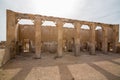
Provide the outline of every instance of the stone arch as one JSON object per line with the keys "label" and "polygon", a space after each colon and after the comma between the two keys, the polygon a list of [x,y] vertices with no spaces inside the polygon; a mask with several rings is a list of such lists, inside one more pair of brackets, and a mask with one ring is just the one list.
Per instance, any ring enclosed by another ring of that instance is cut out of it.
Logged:
{"label": "stone arch", "polygon": [[64,51],[73,52],[74,38],[75,32],[75,28],[74,24],[69,22],[65,22],[63,26],[63,49]]}
{"label": "stone arch", "polygon": [[90,26],[88,25],[83,25],[82,24],[81,29],[85,29],[90,30]]}
{"label": "stone arch", "polygon": [[41,49],[44,54],[44,52],[55,53],[57,50],[57,31],[58,31],[56,26],[56,22],[55,22],[51,20],[43,20],[41,26],[41,38],[42,44]]}
{"label": "stone arch", "polygon": [[81,27],[80,32],[81,36],[80,34],[81,38],[80,37],[81,48],[80,46],[81,51],[89,51],[90,49],[90,32],[91,26],[87,25],[81,25],[80,29]]}
{"label": "stone arch", "polygon": [[102,27],[101,26],[97,26],[96,25],[95,30],[102,30]]}
{"label": "stone arch", "polygon": [[96,26],[95,29],[95,50],[100,51],[102,51],[102,44],[103,46],[102,42],[103,32],[103,27],[101,26]]}
{"label": "stone arch", "polygon": [[66,28],[75,28],[73,24],[71,23],[64,23],[63,27]]}
{"label": "stone arch", "polygon": [[[34,20],[31,20],[31,19],[17,19],[18,22],[17,22],[17,24],[16,24],[16,29],[15,29],[16,31],[15,31],[15,35],[16,33],[19,33],[16,35],[17,36],[17,39],[16,39],[16,45],[18,47],[18,50],[19,52],[26,52],[27,51],[27,52],[30,52],[35,50],[33,50],[34,45],[30,44],[34,42],[34,40],[32,40],[32,36],[34,38],[34,28],[32,28],[33,29],[33,32],[31,33],[28,32],[30,30],[31,27],[34,27]],[[31,38],[29,37],[28,37],[30,34],[33,34],[33,35],[31,35]],[[22,37],[24,34],[26,37]],[[25,30],[27,30],[26,32]],[[19,38],[21,38],[20,40]],[[23,33],[21,34],[21,33]],[[29,35],[27,36],[27,35]],[[19,31],[19,32],[18,31]],[[27,40],[27,41],[26,41]],[[26,50],[27,49],[27,50]]]}
{"label": "stone arch", "polygon": [[42,21],[42,25],[40,26],[48,26],[55,27],[56,25],[57,24],[53,21],[49,21],[45,20],[46,21]]}
{"label": "stone arch", "polygon": [[34,21],[29,19],[18,19],[18,24],[24,25],[25,24],[34,25]]}

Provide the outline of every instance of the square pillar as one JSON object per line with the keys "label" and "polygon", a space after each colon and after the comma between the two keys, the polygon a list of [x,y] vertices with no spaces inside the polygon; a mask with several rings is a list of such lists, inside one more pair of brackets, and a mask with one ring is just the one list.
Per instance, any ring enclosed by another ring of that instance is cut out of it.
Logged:
{"label": "square pillar", "polygon": [[41,26],[42,22],[39,16],[35,16],[35,21],[34,19],[35,23],[35,53],[36,57],[34,58],[39,59],[41,58]]}
{"label": "square pillar", "polygon": [[92,55],[96,54],[95,51],[95,46],[96,44],[95,37],[96,39],[95,34],[95,28],[96,26],[94,22],[91,26],[90,33],[91,36],[90,41],[90,46],[91,46],[90,50],[90,54],[94,54]]}
{"label": "square pillar", "polygon": [[6,18],[7,22],[7,26],[6,30],[7,28],[7,32],[6,36],[7,42],[6,41],[7,45],[6,52],[9,57],[10,58],[14,58],[16,53],[15,48],[13,53],[12,51],[11,53],[11,50],[9,49],[14,47],[14,48],[16,47],[12,46],[13,42],[15,46],[15,31],[17,22],[16,17],[16,13],[10,10],[7,10],[6,13],[7,17]]}
{"label": "square pillar", "polygon": [[119,25],[114,25],[113,28],[113,40],[114,38],[113,43],[113,50],[116,54],[117,50],[117,44],[119,41]]}
{"label": "square pillar", "polygon": [[108,39],[107,35],[108,31],[107,27],[104,27],[103,29],[103,33],[102,36],[103,34],[102,39],[103,39],[102,42],[102,49],[103,53],[107,53],[108,49]]}
{"label": "square pillar", "polygon": [[75,23],[75,54],[73,55],[78,56],[80,53],[80,36],[81,24],[79,23]]}
{"label": "square pillar", "polygon": [[57,53],[58,53],[57,57],[62,57],[63,53],[63,22],[61,21],[57,21],[56,26],[57,26],[58,34],[57,42],[58,44],[57,49]]}

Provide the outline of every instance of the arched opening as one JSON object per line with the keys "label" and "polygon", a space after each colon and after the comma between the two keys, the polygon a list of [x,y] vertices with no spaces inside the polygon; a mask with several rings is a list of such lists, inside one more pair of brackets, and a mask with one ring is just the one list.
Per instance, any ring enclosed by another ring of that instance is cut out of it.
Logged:
{"label": "arched opening", "polygon": [[81,28],[80,35],[81,39],[80,40],[81,46],[80,47],[81,51],[86,52],[90,51],[90,26],[86,25],[82,25]]}
{"label": "arched opening", "polygon": [[55,22],[51,21],[43,21],[42,27],[43,26],[48,26],[55,27],[56,26]]}
{"label": "arched opening", "polygon": [[49,21],[45,20],[46,21],[42,21],[41,30],[42,28],[41,34],[42,46],[41,47],[42,53],[46,53],[44,54],[42,55],[46,55],[48,52],[48,54],[53,53],[53,54],[57,52],[57,31],[56,22],[52,21]]}
{"label": "arched opening", "polygon": [[25,24],[34,25],[33,20],[25,19],[18,19],[18,24],[23,25]]}
{"label": "arched opening", "polygon": [[108,46],[108,50],[107,48],[108,52],[113,52],[114,50],[114,32],[112,28],[113,27],[108,27],[108,33],[107,34],[108,38],[108,42],[107,40],[108,44],[107,42]]}
{"label": "arched opening", "polygon": [[63,27],[68,28],[74,28],[74,25],[71,23],[65,23],[63,26]]}
{"label": "arched opening", "polygon": [[81,29],[90,30],[90,27],[87,25],[83,25],[82,24]]}
{"label": "arched opening", "polygon": [[34,37],[35,34],[34,29],[34,24],[33,20],[27,19],[18,19],[18,23],[16,24],[15,35],[16,43],[15,41],[16,45],[16,48],[17,54],[28,53],[29,53],[33,51],[34,51],[34,44],[31,44],[35,42]]}
{"label": "arched opening", "polygon": [[95,35],[96,33],[95,38],[95,50],[98,51],[102,51],[102,45],[103,39],[102,41],[103,33],[103,28],[100,26],[96,26],[95,31]]}
{"label": "arched opening", "polygon": [[66,52],[73,52],[74,50],[74,46],[75,40],[74,42],[75,29],[74,25],[71,23],[65,23],[63,26],[63,51]]}
{"label": "arched opening", "polygon": [[97,30],[102,30],[102,27],[100,26],[98,26],[94,29]]}

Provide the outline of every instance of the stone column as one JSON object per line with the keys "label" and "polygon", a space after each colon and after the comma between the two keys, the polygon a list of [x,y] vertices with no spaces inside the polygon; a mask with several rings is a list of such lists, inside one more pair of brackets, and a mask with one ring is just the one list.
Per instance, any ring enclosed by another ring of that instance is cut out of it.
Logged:
{"label": "stone column", "polygon": [[114,38],[113,43],[113,50],[116,54],[117,50],[117,44],[119,40],[119,25],[114,25],[113,28],[113,40]]}
{"label": "stone column", "polygon": [[35,51],[36,57],[34,58],[39,59],[41,58],[41,26],[42,22],[39,16],[35,16]]}
{"label": "stone column", "polygon": [[6,36],[7,42],[7,47],[6,52],[8,57],[10,58],[14,58],[16,53],[11,52],[10,54],[11,49],[10,51],[10,49],[14,47],[10,44],[14,43],[15,45],[15,30],[17,22],[16,17],[16,13],[10,10],[7,10],[6,12],[7,18],[6,16],[7,24],[7,29],[6,27],[7,31],[7,38]]}
{"label": "stone column", "polygon": [[95,51],[95,44],[96,46],[95,37],[95,28],[96,26],[94,22],[91,26],[90,33],[91,37],[90,40],[91,38],[90,43],[91,49],[90,47],[91,51],[90,49],[90,54],[96,54]]}
{"label": "stone column", "polygon": [[77,56],[80,55],[80,34],[81,24],[79,23],[75,23],[75,54],[73,55]]}
{"label": "stone column", "polygon": [[102,40],[103,38],[102,43],[102,49],[103,53],[107,53],[108,49],[108,37],[107,36],[108,30],[106,26],[104,26],[103,29]]}
{"label": "stone column", "polygon": [[62,57],[63,51],[63,22],[61,21],[57,21],[56,25],[57,27],[58,33],[57,44],[58,42],[57,50],[58,54],[57,57]]}
{"label": "stone column", "polygon": [[19,25],[18,22],[15,26],[15,41],[18,41],[19,39],[19,35],[18,28],[19,30]]}

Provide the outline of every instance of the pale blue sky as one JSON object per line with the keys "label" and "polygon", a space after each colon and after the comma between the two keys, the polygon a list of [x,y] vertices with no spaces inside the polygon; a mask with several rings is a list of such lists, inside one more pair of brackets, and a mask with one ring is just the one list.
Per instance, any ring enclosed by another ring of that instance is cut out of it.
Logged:
{"label": "pale blue sky", "polygon": [[62,17],[74,19],[90,21],[99,22],[101,22],[113,24],[120,24],[120,0],[0,0],[0,41],[2,40],[6,40],[6,9],[11,9],[11,10],[25,13],[29,13],[45,15],[50,16]]}

